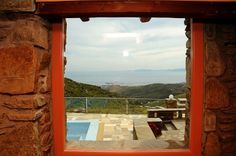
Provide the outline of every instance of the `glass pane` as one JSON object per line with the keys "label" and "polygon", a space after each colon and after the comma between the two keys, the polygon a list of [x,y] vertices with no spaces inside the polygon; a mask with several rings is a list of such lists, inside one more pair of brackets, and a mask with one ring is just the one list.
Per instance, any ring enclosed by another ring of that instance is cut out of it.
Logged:
{"label": "glass pane", "polygon": [[152,19],[147,23],[141,23],[138,18],[100,18],[98,19],[92,19],[88,22],[83,22],[78,19],[67,19],[67,44],[65,54],[67,58],[67,63],[65,73],[65,99],[67,122],[66,126],[67,130],[67,148],[116,149],[156,149],[185,148],[185,123],[188,122],[185,118],[186,110],[186,94],[185,67],[186,51],[185,44],[186,40],[185,33],[185,28],[183,19]]}

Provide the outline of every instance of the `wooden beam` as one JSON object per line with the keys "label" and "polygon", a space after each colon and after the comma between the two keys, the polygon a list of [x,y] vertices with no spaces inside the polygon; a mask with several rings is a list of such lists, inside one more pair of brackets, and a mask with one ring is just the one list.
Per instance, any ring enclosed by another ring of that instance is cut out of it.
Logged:
{"label": "wooden beam", "polygon": [[[236,0],[158,0],[159,2],[164,1],[179,2],[236,2]],[[36,0],[36,2],[42,2],[40,3],[47,2],[70,2],[75,1],[79,2],[80,1],[80,2],[84,1],[86,2],[90,1],[90,2],[94,1],[92,2],[97,1],[111,1],[109,2],[119,1],[121,2],[122,0]],[[138,0],[141,1],[149,1],[147,0]],[[126,1],[124,0],[123,0],[123,2]],[[152,0],[148,0],[150,1]]]}
{"label": "wooden beam", "polygon": [[37,0],[37,9],[36,13],[43,15],[51,15],[65,17],[178,17],[207,18],[236,18],[236,2],[208,2],[213,0],[204,1],[202,0],[191,1],[183,0],[146,0],[111,0],[67,0]]}

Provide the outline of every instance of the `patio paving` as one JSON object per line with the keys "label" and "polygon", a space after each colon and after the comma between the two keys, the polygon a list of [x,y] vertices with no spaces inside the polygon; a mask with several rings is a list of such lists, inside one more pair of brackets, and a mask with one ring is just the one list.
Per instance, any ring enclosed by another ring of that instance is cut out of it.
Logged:
{"label": "patio paving", "polygon": [[[100,114],[80,113],[67,113],[67,120],[80,120],[95,119],[99,120],[99,127],[100,127],[98,132],[97,139],[99,141],[116,141],[129,140],[133,140],[133,120],[136,119],[147,119],[147,115],[136,115],[128,114],[130,115],[122,114]],[[162,131],[162,135],[156,139],[160,138],[162,140],[170,140],[181,141],[181,143],[184,139],[184,133],[185,121],[183,120],[173,120],[174,125],[177,127],[177,130],[168,129],[167,131]]]}
{"label": "patio paving", "polygon": [[128,140],[133,140],[133,120],[136,119],[146,118],[146,115],[135,115],[115,114],[97,114],[77,113],[67,113],[67,119],[70,120],[81,120],[94,119],[98,119],[101,126],[102,124],[104,128],[103,133],[103,141],[107,141]]}

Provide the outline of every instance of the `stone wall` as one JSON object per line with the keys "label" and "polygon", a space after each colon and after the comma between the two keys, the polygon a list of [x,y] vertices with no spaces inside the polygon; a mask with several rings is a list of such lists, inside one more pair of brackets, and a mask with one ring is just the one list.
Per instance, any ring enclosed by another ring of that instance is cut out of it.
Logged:
{"label": "stone wall", "polygon": [[203,128],[203,132],[202,155],[207,156],[234,156],[236,152],[236,24],[222,24],[219,22],[216,24],[205,24],[204,31],[205,55],[205,90]]}
{"label": "stone wall", "polygon": [[186,47],[186,67],[186,94],[187,102],[186,106],[185,123],[185,131],[184,138],[185,144],[188,148],[189,143],[190,125],[190,106],[191,88],[191,31],[190,20],[191,19],[187,18],[185,20],[186,29],[185,27],[185,34],[187,38]]}
{"label": "stone wall", "polygon": [[51,27],[49,23],[36,15],[20,13],[13,13],[3,14],[0,14],[0,155],[5,156],[9,155],[13,156],[18,155],[22,156],[45,155],[53,155],[52,141],[53,137],[52,132],[51,109],[51,60],[50,46],[51,36]]}

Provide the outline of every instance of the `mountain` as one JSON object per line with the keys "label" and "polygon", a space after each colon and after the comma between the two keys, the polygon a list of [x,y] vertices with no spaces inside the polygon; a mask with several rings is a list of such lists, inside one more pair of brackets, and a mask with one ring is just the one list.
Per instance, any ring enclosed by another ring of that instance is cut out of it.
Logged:
{"label": "mountain", "polygon": [[105,89],[109,91],[110,92],[115,93],[123,97],[133,97],[152,98],[159,98],[161,99],[166,98],[171,94],[173,94],[175,96],[179,96],[183,97],[186,95],[184,94],[186,91],[186,84],[184,83],[165,84],[159,83],[155,83],[157,84],[152,84],[140,86],[129,86],[111,85],[103,86],[103,89]]}
{"label": "mountain", "polygon": [[115,93],[112,93],[106,90],[105,90],[98,86],[88,84],[80,83],[77,82],[73,80],[68,78],[64,78],[65,88],[64,86],[65,97],[115,97],[119,96]]}
{"label": "mountain", "polygon": [[140,86],[131,86],[111,85],[104,85],[101,87],[93,85],[88,84],[80,83],[68,78],[64,78],[65,86],[65,96],[68,97],[130,97],[151,98],[157,98],[161,99],[166,98],[171,94],[178,97],[185,97],[186,88],[186,84],[184,83],[165,84],[159,83],[152,84]]}

